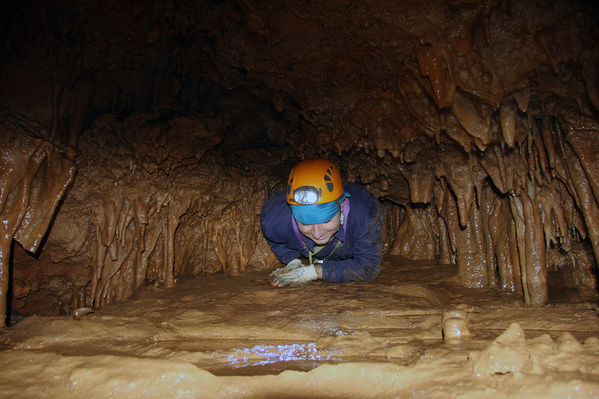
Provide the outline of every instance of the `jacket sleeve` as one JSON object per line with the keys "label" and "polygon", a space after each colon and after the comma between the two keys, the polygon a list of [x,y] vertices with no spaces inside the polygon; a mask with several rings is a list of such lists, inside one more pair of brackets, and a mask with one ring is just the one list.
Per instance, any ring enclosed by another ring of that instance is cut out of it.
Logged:
{"label": "jacket sleeve", "polygon": [[282,195],[284,193],[276,193],[267,200],[262,208],[261,215],[261,225],[264,236],[269,244],[270,248],[280,261],[286,264],[294,259],[302,257],[298,250],[294,248],[289,244],[290,240],[294,238],[290,236],[289,227],[291,218],[290,211],[287,211],[286,204]]}
{"label": "jacket sleeve", "polygon": [[273,252],[281,262],[287,264],[292,260],[300,258],[301,254],[296,250],[287,246],[285,243],[279,243],[272,241],[265,235],[270,247]]}
{"label": "jacket sleeve", "polygon": [[353,220],[353,233],[349,238],[353,246],[353,257],[339,260],[328,260],[323,262],[322,267],[322,280],[330,282],[369,281],[374,279],[380,274],[380,265],[382,258],[382,231],[383,218],[381,206],[377,202],[369,211],[368,217],[363,220]]}

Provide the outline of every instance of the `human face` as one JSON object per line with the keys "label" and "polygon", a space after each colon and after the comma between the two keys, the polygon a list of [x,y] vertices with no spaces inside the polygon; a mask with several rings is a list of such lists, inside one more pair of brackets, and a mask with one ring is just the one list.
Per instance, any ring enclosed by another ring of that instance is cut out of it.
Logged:
{"label": "human face", "polygon": [[309,238],[317,245],[326,245],[330,241],[333,236],[338,230],[340,226],[340,211],[335,216],[328,221],[323,223],[317,224],[303,224],[296,220],[298,228],[303,235]]}

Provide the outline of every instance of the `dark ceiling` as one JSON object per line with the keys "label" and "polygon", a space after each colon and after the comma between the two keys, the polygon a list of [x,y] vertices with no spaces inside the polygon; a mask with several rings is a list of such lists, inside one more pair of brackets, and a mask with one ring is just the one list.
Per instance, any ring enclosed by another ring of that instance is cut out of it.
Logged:
{"label": "dark ceiling", "polygon": [[468,151],[478,146],[481,150],[498,137],[478,137],[460,117],[460,132],[443,125],[449,114],[458,115],[452,104],[455,97],[475,105],[483,123],[508,99],[526,88],[538,94],[537,101],[561,95],[563,101],[584,99],[587,109],[594,96],[584,92],[597,83],[597,6],[591,1],[354,1],[162,1],[149,2],[61,1],[5,1],[0,8],[1,103],[31,115],[52,131],[54,139],[75,146],[82,128],[98,115],[106,113],[154,112],[165,116],[174,113],[199,113],[210,127],[226,130],[225,144],[235,149],[312,143],[335,151],[382,149],[396,152],[401,143],[423,133],[439,141],[446,131]]}

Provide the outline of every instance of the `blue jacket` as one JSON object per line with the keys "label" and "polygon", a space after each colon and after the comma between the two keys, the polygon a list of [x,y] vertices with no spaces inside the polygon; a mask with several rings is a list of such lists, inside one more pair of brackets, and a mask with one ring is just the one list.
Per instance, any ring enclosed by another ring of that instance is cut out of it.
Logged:
{"label": "blue jacket", "polygon": [[[352,183],[344,183],[345,191],[352,195],[345,200],[350,200],[350,207],[344,223],[335,234],[331,240],[317,255],[317,259],[325,259],[322,264],[322,280],[330,282],[365,281],[376,279],[379,273],[382,256],[382,244],[381,231],[383,223],[383,219],[381,207],[377,199],[360,186]],[[283,192],[277,192],[270,196],[262,207],[261,220],[262,230],[272,250],[281,262],[287,263],[294,259],[308,256],[306,245],[313,251],[315,245],[313,241],[302,235],[303,242],[299,240],[294,230],[291,209],[287,203]],[[338,240],[343,244],[334,250]]]}

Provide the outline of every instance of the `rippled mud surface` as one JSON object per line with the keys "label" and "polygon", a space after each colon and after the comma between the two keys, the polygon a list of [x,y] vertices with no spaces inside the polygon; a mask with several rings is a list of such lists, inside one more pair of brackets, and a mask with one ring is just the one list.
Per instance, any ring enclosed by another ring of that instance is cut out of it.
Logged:
{"label": "rippled mud surface", "polygon": [[595,294],[570,293],[567,303],[555,303],[539,308],[526,308],[516,296],[491,290],[464,289],[456,282],[456,267],[386,257],[380,278],[370,283],[332,284],[317,282],[303,288],[273,289],[266,273],[234,277],[212,275],[194,279],[180,279],[174,288],[143,286],[131,299],[76,318],[30,317],[0,333],[0,369],[0,397],[15,398],[58,397],[64,398],[153,397],[193,398],[198,397],[434,397],[593,397],[599,396],[599,324]]}

